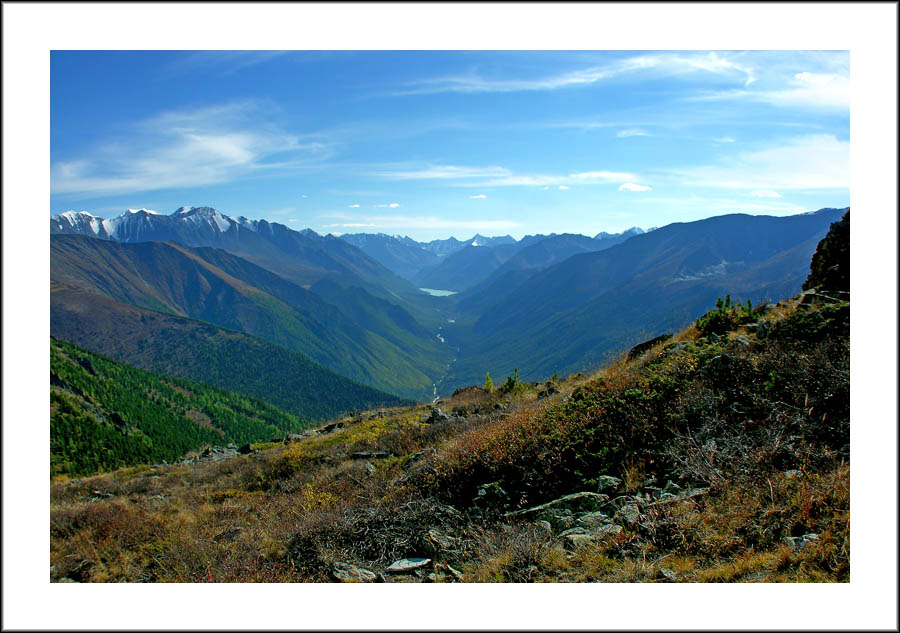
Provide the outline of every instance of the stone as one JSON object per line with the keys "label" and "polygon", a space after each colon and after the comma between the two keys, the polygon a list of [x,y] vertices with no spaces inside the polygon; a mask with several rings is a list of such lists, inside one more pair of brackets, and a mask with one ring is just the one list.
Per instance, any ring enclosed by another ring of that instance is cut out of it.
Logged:
{"label": "stone", "polygon": [[627,356],[627,360],[634,360],[648,351],[657,344],[664,342],[672,338],[672,334],[664,334],[640,343],[630,349]]}
{"label": "stone", "polygon": [[389,457],[390,453],[386,451],[359,451],[353,453],[350,455],[351,459],[383,459]]}
{"label": "stone", "polygon": [[451,420],[451,416],[445,412],[441,409],[435,406],[430,406],[429,408],[430,414],[427,423],[448,422]]}
{"label": "stone", "polygon": [[457,547],[458,543],[458,539],[444,534],[434,529],[430,529],[426,534],[425,541],[426,539],[427,549],[430,549],[432,554],[437,554],[441,552],[454,551]]}
{"label": "stone", "polygon": [[631,526],[635,525],[639,522],[641,515],[639,507],[633,504],[627,504],[616,513],[616,518]]}
{"label": "stone", "polygon": [[564,496],[541,505],[530,508],[507,513],[508,517],[518,516],[537,515],[548,510],[559,510],[566,509],[572,512],[588,512],[595,511],[601,508],[609,499],[608,495],[591,492],[579,492]]}
{"label": "stone", "polygon": [[616,491],[622,483],[622,480],[616,477],[605,475],[601,475],[598,479],[598,483],[597,492],[600,493]]}
{"label": "stone", "polygon": [[667,357],[672,356],[676,356],[683,352],[688,346],[688,343],[684,341],[679,341],[674,343],[668,344],[663,350],[663,355]]}
{"label": "stone", "polygon": [[214,540],[219,541],[232,541],[245,529],[241,526],[234,526],[223,531],[218,534],[214,537]]}
{"label": "stone", "polygon": [[551,386],[546,389],[539,392],[538,395],[538,401],[556,394],[560,393],[558,389],[553,386]]}
{"label": "stone", "polygon": [[365,471],[368,476],[372,476],[377,472],[377,468],[371,463],[367,462],[364,466]]}
{"label": "stone", "polygon": [[238,453],[239,453],[243,455],[250,454],[254,452],[254,450],[251,445],[252,444],[246,443],[245,443],[238,449]]}
{"label": "stone", "polygon": [[393,574],[402,574],[414,572],[419,569],[426,567],[431,564],[431,558],[416,558],[405,558],[396,561],[386,568],[386,573]]}
{"label": "stone", "polygon": [[743,348],[744,349],[748,349],[751,345],[751,341],[746,335],[740,334],[733,340],[733,344],[737,347]]}
{"label": "stone", "polygon": [[608,514],[601,511],[596,511],[580,516],[576,522],[580,525],[589,528],[595,528],[611,522],[611,520]]}
{"label": "stone", "polygon": [[334,562],[332,569],[332,575],[334,579],[340,582],[375,582],[377,578],[375,573],[369,570],[344,562]]}
{"label": "stone", "polygon": [[677,578],[677,573],[667,568],[660,568],[659,573],[662,577],[669,581],[675,582]]}
{"label": "stone", "polygon": [[336,422],[327,425],[317,430],[317,433],[321,435],[328,434],[332,433],[336,431],[344,428],[343,422]]}
{"label": "stone", "polygon": [[804,477],[804,473],[800,470],[786,470],[783,474],[786,479],[801,479]]}

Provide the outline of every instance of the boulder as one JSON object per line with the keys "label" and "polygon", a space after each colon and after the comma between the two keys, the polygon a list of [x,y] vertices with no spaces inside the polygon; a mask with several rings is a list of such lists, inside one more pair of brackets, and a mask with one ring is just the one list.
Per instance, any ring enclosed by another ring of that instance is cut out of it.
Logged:
{"label": "boulder", "polygon": [[238,453],[243,455],[250,454],[254,452],[254,450],[251,445],[252,444],[246,443],[245,443],[238,449]]}
{"label": "boulder", "polygon": [[688,343],[684,341],[679,341],[667,345],[663,349],[662,354],[667,357],[680,355],[688,346]]}
{"label": "boulder", "polygon": [[390,453],[386,451],[359,451],[351,454],[350,457],[352,459],[383,459],[389,457]]}
{"label": "boulder", "polygon": [[555,387],[551,386],[546,389],[539,392],[537,397],[539,401],[540,400],[551,396],[559,393],[559,390]]}
{"label": "boulder", "polygon": [[601,475],[598,479],[597,493],[611,492],[616,490],[622,485],[622,480],[616,477],[605,475]]}
{"label": "boulder", "polygon": [[666,341],[673,337],[671,334],[664,334],[640,343],[631,348],[628,353],[627,360],[632,360],[642,355],[658,344]]}
{"label": "boulder", "polygon": [[339,582],[376,582],[376,574],[369,570],[344,562],[335,562],[332,568],[332,577]]}
{"label": "boulder", "polygon": [[591,512],[600,509],[609,499],[608,495],[591,492],[579,492],[564,496],[541,505],[530,508],[507,513],[506,516],[513,517],[525,517],[539,515],[545,511],[566,509],[572,512]]}

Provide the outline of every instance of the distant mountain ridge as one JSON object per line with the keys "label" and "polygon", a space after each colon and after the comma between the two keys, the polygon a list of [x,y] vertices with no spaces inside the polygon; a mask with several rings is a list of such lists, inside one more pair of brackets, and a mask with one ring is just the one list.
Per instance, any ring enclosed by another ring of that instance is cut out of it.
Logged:
{"label": "distant mountain ridge", "polygon": [[[358,289],[343,298],[354,311],[369,310],[383,317],[361,323],[318,294],[290,282],[265,269],[221,249],[191,248],[167,242],[118,243],[72,235],[51,235],[51,282],[60,286],[77,289],[142,308],[208,322],[257,337],[301,353],[333,371],[382,390],[409,396],[426,396],[444,364],[449,361],[449,352],[405,311]],[[331,288],[329,298],[341,304],[340,292]],[[51,293],[52,309],[60,307]]]}
{"label": "distant mountain ridge", "polygon": [[476,383],[486,371],[501,376],[510,373],[512,361],[525,379],[595,367],[609,360],[611,354],[665,331],[679,328],[697,318],[716,298],[730,292],[735,299],[757,301],[787,297],[798,293],[808,273],[808,264],[818,243],[846,209],[823,209],[816,213],[783,217],[731,214],[688,223],[676,223],[631,238],[608,249],[574,255],[533,275],[523,274],[504,285],[489,281],[460,295],[458,308],[470,310],[452,334],[460,343],[461,355],[446,383],[448,387]]}

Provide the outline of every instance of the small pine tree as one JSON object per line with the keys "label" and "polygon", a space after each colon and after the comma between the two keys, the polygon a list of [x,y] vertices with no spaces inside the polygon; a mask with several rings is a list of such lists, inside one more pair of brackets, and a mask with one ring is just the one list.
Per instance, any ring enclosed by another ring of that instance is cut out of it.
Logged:
{"label": "small pine tree", "polygon": [[484,384],[483,388],[486,392],[490,393],[493,391],[494,387],[492,380],[490,376],[489,372],[486,372]]}

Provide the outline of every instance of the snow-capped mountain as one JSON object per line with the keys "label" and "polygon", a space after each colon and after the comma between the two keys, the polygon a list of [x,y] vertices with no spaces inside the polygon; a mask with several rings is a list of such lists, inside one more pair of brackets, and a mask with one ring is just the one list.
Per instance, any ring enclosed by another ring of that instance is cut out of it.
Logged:
{"label": "snow-capped mountain", "polygon": [[80,234],[127,243],[135,242],[172,240],[190,244],[206,242],[232,230],[238,231],[235,227],[256,231],[260,223],[243,217],[235,218],[225,215],[210,207],[182,206],[169,216],[150,209],[127,209],[118,216],[107,219],[101,218],[84,211],[66,211],[50,218],[50,233],[69,233]]}

